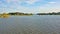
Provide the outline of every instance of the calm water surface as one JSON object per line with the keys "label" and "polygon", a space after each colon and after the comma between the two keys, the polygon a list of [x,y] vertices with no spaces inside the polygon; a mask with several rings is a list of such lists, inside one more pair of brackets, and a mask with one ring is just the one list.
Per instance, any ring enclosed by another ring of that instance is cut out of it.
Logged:
{"label": "calm water surface", "polygon": [[12,16],[8,18],[0,18],[0,34],[60,34],[60,15],[43,15],[41,16]]}

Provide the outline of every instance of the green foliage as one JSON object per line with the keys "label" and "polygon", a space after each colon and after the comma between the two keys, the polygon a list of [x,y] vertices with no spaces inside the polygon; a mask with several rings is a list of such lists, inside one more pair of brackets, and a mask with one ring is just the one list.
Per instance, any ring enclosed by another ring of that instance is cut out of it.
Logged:
{"label": "green foliage", "polygon": [[31,13],[22,13],[17,12],[13,13],[7,13],[10,15],[34,15]]}
{"label": "green foliage", "polygon": [[37,13],[37,15],[60,15],[60,12],[57,13],[53,12],[51,13]]}

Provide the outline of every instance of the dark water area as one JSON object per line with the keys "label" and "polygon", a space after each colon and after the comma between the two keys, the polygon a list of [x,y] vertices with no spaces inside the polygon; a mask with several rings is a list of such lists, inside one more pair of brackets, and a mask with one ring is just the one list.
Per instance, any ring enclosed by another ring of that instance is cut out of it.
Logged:
{"label": "dark water area", "polygon": [[12,16],[8,18],[0,18],[0,34],[60,34],[60,15],[42,15],[40,16]]}

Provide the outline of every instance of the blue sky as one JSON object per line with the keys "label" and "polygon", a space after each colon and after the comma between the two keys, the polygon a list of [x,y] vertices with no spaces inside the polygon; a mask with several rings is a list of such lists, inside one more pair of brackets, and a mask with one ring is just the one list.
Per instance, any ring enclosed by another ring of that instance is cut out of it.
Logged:
{"label": "blue sky", "polygon": [[7,12],[18,12],[31,13],[42,13],[45,12],[43,13],[54,12],[60,12],[60,0],[0,0],[0,13]]}

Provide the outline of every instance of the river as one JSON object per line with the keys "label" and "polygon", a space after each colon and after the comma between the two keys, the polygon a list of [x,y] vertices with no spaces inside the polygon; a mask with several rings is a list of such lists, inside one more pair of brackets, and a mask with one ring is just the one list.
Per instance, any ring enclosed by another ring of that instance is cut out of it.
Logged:
{"label": "river", "polygon": [[36,15],[32,16],[12,16],[8,18],[0,18],[0,34],[60,34],[60,15],[45,15],[37,16],[39,15]]}

